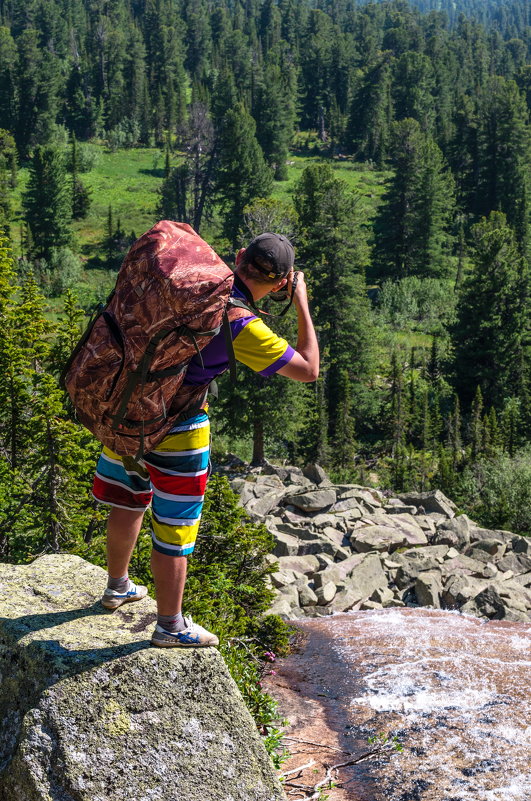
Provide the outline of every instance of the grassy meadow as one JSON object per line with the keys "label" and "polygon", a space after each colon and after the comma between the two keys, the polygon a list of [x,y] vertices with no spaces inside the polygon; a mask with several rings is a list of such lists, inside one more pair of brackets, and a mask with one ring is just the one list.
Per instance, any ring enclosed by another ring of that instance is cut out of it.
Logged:
{"label": "grassy meadow", "polygon": [[[136,237],[150,228],[157,220],[158,191],[163,180],[165,155],[160,148],[134,148],[110,150],[104,145],[91,143],[89,147],[94,158],[94,167],[89,171],[80,175],[81,180],[91,191],[91,203],[87,218],[73,222],[74,247],[85,266],[82,279],[77,288],[79,297],[86,306],[104,299],[114,284],[115,272],[104,268],[104,243],[107,235],[108,213],[111,206],[114,225],[119,221],[122,228],[128,235],[134,233]],[[386,173],[370,170],[345,159],[326,159],[321,156],[292,154],[288,161],[288,180],[274,183],[272,197],[289,202],[295,186],[306,166],[316,162],[329,162],[336,173],[354,190],[360,193],[360,200],[369,220],[374,214],[378,200],[383,192]],[[28,181],[28,168],[23,166],[18,172],[18,185],[13,194],[13,218],[11,229],[14,254],[18,257],[21,253],[22,227],[22,196]],[[212,221],[205,223],[202,235],[214,244],[218,234],[215,216]],[[61,298],[49,299],[52,317],[61,312],[62,305]],[[172,156],[172,164],[179,164],[179,153]]]}

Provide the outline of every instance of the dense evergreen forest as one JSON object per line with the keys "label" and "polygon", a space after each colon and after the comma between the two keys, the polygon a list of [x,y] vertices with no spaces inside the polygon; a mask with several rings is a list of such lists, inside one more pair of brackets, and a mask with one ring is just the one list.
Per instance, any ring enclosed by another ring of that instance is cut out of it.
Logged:
{"label": "dense evergreen forest", "polygon": [[[212,413],[218,444],[248,456],[320,461],[338,476],[400,489],[442,487],[485,523],[530,531],[531,459],[529,246],[529,108],[531,92],[529,5],[523,0],[426,0],[367,3],[342,0],[4,0],[0,4],[0,221],[6,236],[0,279],[0,442],[0,546],[4,559],[27,559],[44,548],[58,548],[82,541],[90,548],[103,520],[90,499],[89,485],[98,445],[75,422],[56,379],[94,300],[83,295],[84,277],[103,287],[135,235],[110,205],[100,223],[104,232],[87,262],[83,223],[98,195],[90,187],[97,160],[159,150],[164,165],[143,171],[160,182],[149,216],[188,220],[227,260],[250,235],[270,227],[294,237],[299,265],[307,271],[322,354],[322,378],[310,387],[242,372],[236,386],[225,380]],[[289,319],[279,329],[292,340],[297,336]]]}

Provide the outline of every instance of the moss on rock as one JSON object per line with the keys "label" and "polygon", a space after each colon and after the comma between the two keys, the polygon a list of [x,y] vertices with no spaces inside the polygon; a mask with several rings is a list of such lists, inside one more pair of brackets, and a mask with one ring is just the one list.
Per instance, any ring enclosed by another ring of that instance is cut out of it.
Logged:
{"label": "moss on rock", "polygon": [[3,723],[0,733],[0,801],[105,801],[126,796],[142,801],[274,801],[284,797],[254,723],[219,653],[214,649],[156,649],[148,647],[156,607],[150,598],[110,613],[101,607],[98,600],[105,583],[105,571],[73,555],[43,556],[28,566],[0,565],[0,671],[2,678],[0,705]]}

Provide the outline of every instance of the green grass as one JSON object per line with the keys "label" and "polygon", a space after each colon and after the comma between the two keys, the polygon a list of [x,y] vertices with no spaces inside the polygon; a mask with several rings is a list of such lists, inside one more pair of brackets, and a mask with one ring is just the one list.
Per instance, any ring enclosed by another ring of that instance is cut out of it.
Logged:
{"label": "green grass", "polygon": [[120,218],[121,227],[128,233],[134,231],[138,237],[156,222],[157,193],[163,178],[164,156],[159,148],[124,149],[111,152],[102,148],[98,162],[93,171],[81,176],[82,181],[92,190],[92,202],[87,218],[74,224],[82,255],[92,257],[101,254],[102,243],[106,236],[108,210],[111,205],[115,224]]}
{"label": "green grass", "polygon": [[290,201],[296,184],[300,178],[304,169],[308,166],[315,163],[330,164],[336,175],[346,182],[351,189],[359,192],[364,206],[371,217],[374,213],[377,204],[383,193],[385,180],[390,173],[379,171],[361,169],[361,165],[355,163],[348,160],[328,159],[320,156],[305,156],[291,155],[288,164],[288,177],[286,181],[275,182],[271,196],[280,200]]}
{"label": "green grass", "polygon": [[[160,148],[136,148],[111,151],[103,144],[90,143],[97,152],[97,158],[93,170],[80,176],[84,184],[92,190],[92,200],[88,215],[85,219],[73,223],[74,248],[88,268],[77,288],[78,294],[85,306],[95,303],[107,295],[114,283],[115,274],[98,266],[103,257],[103,246],[107,233],[108,209],[112,207],[114,225],[120,220],[121,227],[128,235],[133,231],[137,237],[155,223],[159,189],[163,180],[164,154]],[[348,160],[328,159],[320,155],[311,156],[291,155],[288,168],[288,180],[274,183],[272,196],[291,203],[293,190],[305,167],[313,163],[330,163],[336,174],[359,193],[368,218],[372,217],[383,190],[387,173],[369,170]],[[11,230],[14,256],[21,254],[22,196],[28,181],[28,168],[23,166],[18,172],[18,185],[13,194],[13,214]],[[53,316],[62,312],[62,299],[51,299],[50,308]],[[205,227],[204,235],[213,243],[217,234],[215,224]],[[176,153],[171,162],[176,163],[179,157]]]}
{"label": "green grass", "polygon": [[[98,147],[98,160],[93,170],[80,176],[83,183],[92,190],[92,201],[88,216],[83,220],[74,222],[72,226],[76,240],[76,249],[85,261],[102,254],[102,245],[107,233],[108,208],[112,206],[114,222],[120,219],[122,228],[129,234],[132,230],[138,236],[154,224],[156,218],[157,192],[163,179],[164,153],[158,148],[123,149],[111,152],[102,145]],[[15,256],[20,254],[20,239],[18,232],[21,222],[22,194],[27,185],[28,169],[23,167],[19,172],[18,185],[13,198],[14,213],[12,234]]]}

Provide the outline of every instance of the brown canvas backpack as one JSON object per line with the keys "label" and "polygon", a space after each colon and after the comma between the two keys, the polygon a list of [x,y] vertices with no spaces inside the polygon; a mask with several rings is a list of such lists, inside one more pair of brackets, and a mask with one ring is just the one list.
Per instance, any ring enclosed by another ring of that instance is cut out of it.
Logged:
{"label": "brown canvas backpack", "polygon": [[[63,374],[63,383],[73,403],[79,420],[104,444],[118,454],[139,458],[157,445],[180,418],[196,413],[204,402],[208,386],[183,385],[183,379],[189,362],[223,327],[233,356],[227,308],[233,282],[233,273],[206,242],[187,224],[162,220],[136,241],[127,254],[106,307],[90,325],[73,352]],[[248,314],[236,300],[230,310],[230,320]]]}

